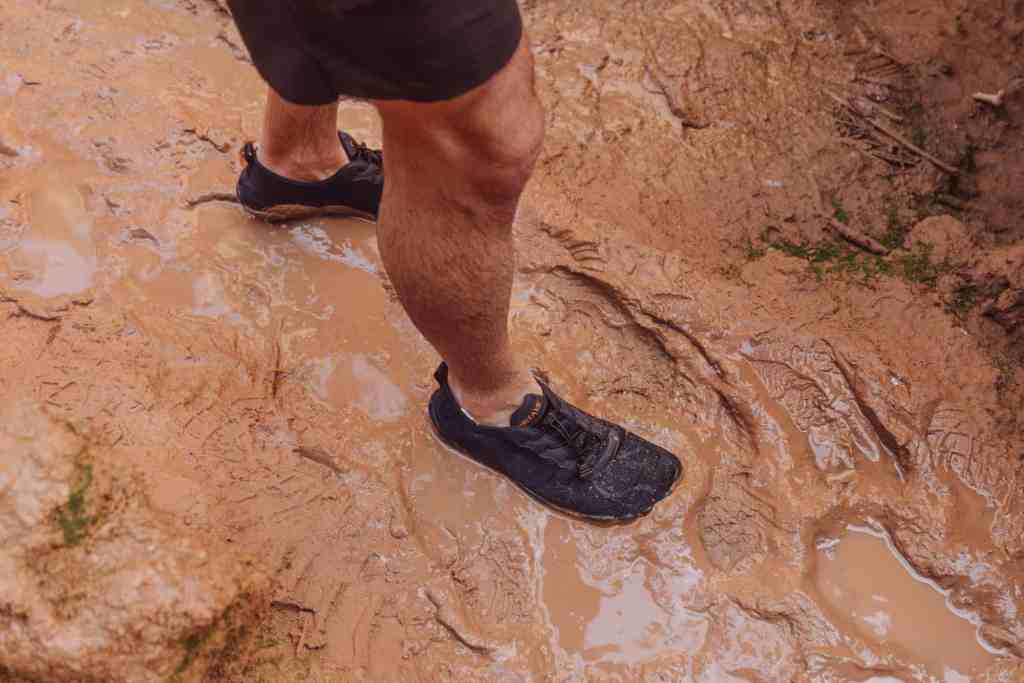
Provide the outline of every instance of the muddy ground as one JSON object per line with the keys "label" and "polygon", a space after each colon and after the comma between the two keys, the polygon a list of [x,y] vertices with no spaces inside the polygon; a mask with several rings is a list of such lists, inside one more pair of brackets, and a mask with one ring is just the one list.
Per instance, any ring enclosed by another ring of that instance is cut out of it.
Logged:
{"label": "muddy ground", "polygon": [[[436,358],[390,295],[369,224],[332,218],[274,228],[249,219],[230,201],[241,143],[258,135],[263,88],[227,15],[217,3],[199,0],[27,0],[4,5],[0,26],[0,397],[32,399],[88,440],[97,460],[141,471],[146,498],[210,553],[260,567],[276,580],[273,601],[241,645],[187,659],[217,681],[289,681],[1001,681],[1024,681],[1024,439],[1021,428],[1024,295],[1023,3],[1018,0],[792,1],[731,0],[523,2],[549,123],[545,149],[519,214],[514,329],[519,348],[564,394],[676,451],[686,461],[686,481],[651,517],[631,526],[603,528],[565,520],[433,443],[423,415]],[[339,125],[374,143],[379,122],[366,104],[344,103]],[[839,231],[876,241],[873,254],[839,237]],[[974,101],[972,93],[1001,91],[1000,106]]]}

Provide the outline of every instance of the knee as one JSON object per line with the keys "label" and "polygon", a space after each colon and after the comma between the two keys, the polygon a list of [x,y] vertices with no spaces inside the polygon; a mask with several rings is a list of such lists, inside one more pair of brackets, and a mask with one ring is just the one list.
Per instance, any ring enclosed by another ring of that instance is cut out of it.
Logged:
{"label": "knee", "polygon": [[415,178],[418,187],[437,195],[457,208],[471,213],[512,214],[531,173],[542,146],[544,131],[544,111],[535,93],[532,55],[524,41],[511,62],[488,82],[463,96],[441,103],[376,102],[383,119],[386,154],[390,154],[385,173],[392,178]]}
{"label": "knee", "polygon": [[490,108],[474,116],[468,125],[458,126],[449,140],[450,160],[459,170],[470,194],[479,200],[498,205],[517,202],[531,175],[542,146],[544,134],[544,114],[541,104],[532,91],[514,101],[503,103],[507,110],[499,113]]}

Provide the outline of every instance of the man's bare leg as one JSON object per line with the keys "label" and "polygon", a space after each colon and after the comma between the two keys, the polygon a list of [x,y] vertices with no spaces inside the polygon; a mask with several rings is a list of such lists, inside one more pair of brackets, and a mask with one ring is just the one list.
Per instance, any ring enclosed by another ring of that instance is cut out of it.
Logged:
{"label": "man's bare leg", "polygon": [[259,161],[274,173],[294,180],[317,181],[330,177],[349,160],[339,141],[337,129],[338,102],[319,106],[305,106],[290,103],[280,97],[272,88],[268,88],[263,127],[258,153]]}
{"label": "man's bare leg", "polygon": [[510,346],[507,322],[514,267],[512,225],[520,195],[530,175],[543,138],[543,110],[534,92],[533,60],[525,37],[510,63],[485,84],[456,99],[439,103],[375,102],[382,116],[386,167],[383,199],[379,218],[378,239],[383,262],[402,303],[414,324],[447,362],[451,387],[460,405],[478,422],[504,426],[527,393],[540,393],[539,387]]}

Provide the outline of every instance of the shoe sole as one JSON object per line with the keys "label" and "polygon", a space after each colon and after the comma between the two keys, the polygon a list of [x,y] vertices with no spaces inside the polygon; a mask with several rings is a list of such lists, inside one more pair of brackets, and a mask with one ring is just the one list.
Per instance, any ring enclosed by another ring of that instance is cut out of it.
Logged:
{"label": "shoe sole", "polygon": [[[433,437],[441,447],[489,473],[495,473],[513,484],[532,500],[545,507],[571,519],[608,526],[632,523],[646,516],[654,509],[654,505],[646,510],[631,517],[620,517],[588,515],[563,508],[540,497],[521,484],[505,474],[478,461],[465,451],[447,441],[439,432],[428,409],[427,414],[427,420]],[[684,476],[681,464],[676,478],[665,497],[657,502],[660,502],[670,497]]]}
{"label": "shoe sole", "polygon": [[362,211],[343,205],[331,205],[319,207],[293,204],[286,204],[276,205],[260,210],[250,208],[242,204],[243,208],[250,216],[273,223],[277,223],[310,218],[318,216],[327,216],[355,218],[376,224],[376,216],[371,213]]}

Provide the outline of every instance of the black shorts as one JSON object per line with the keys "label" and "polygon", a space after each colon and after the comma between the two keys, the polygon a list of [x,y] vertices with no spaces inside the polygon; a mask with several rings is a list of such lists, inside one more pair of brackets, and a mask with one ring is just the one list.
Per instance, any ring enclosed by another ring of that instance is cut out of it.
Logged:
{"label": "black shorts", "polygon": [[436,101],[454,98],[487,81],[510,60],[520,41],[523,25],[516,0],[228,0],[234,19],[259,73],[281,97],[296,104],[317,105],[333,102],[341,95],[361,98]]}

